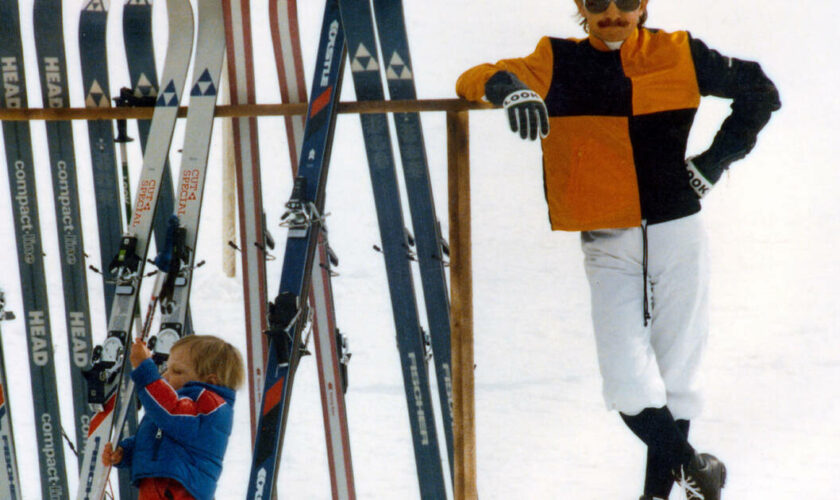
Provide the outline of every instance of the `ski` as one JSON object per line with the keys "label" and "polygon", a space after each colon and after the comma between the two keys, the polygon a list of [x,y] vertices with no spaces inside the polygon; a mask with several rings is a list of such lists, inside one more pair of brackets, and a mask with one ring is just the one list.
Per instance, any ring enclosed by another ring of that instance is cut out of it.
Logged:
{"label": "ski", "polygon": [[[346,346],[346,340],[336,327],[335,312],[331,280],[331,266],[336,260],[331,254],[326,233],[322,228],[313,266],[312,287],[310,294],[310,303],[314,312],[312,326],[321,394],[326,443],[333,498],[355,498],[355,492],[346,408],[344,397],[347,385],[347,363],[349,356]],[[306,101],[306,93],[295,0],[271,0],[269,4],[269,18],[282,100],[288,103]],[[296,115],[285,118],[293,178],[297,174],[298,156],[303,140],[304,116]]]}
{"label": "ski", "polygon": [[169,0],[167,4],[168,25],[170,29],[162,79],[163,87],[157,98],[131,220],[121,240],[119,249],[111,265],[111,270],[116,276],[115,296],[108,322],[108,334],[103,344],[97,347],[99,356],[86,372],[88,383],[88,402],[96,412],[92,419],[83,457],[77,498],[98,500],[103,494],[109,471],[98,459],[101,448],[114,435],[114,439],[118,439],[122,427],[113,428],[115,413],[124,413],[116,408],[131,405],[131,398],[119,397],[126,351],[144,268],[165,163],[167,159],[192,50],[193,32],[193,12],[188,0]]}
{"label": "ski", "polygon": [[[29,358],[34,416],[34,421],[42,424],[35,426],[42,498],[61,498],[67,495],[67,488],[60,422],[59,406],[46,283],[30,129],[29,122],[2,122],[10,186],[26,332],[29,346]],[[0,0],[0,70],[3,74],[0,80],[0,106],[7,108],[28,108],[21,36],[20,20],[17,0]]]}
{"label": "ski", "polygon": [[[122,225],[119,211],[114,209],[120,202],[113,129],[110,120],[92,120],[87,122],[94,183],[94,192],[97,210],[100,252],[106,310],[110,309],[113,299],[115,286],[113,277],[109,275],[107,267],[111,257],[116,254],[117,248],[122,231]],[[108,9],[108,3],[101,0],[88,0],[82,8],[79,20],[79,44],[83,86],[85,98],[85,106],[89,108],[107,108],[111,106],[109,81],[107,69],[106,28]]]}
{"label": "ski", "polygon": [[[130,93],[122,94],[118,104],[130,106],[154,106],[159,92],[159,88],[152,35],[152,0],[126,0],[123,9],[123,35],[130,82]],[[155,243],[158,248],[162,247],[166,233],[168,217],[174,212],[174,190],[168,157],[164,163],[157,208],[154,224]],[[145,153],[151,125],[151,120],[136,120],[141,149]],[[189,312],[187,322],[187,330],[191,331]],[[123,182],[130,182],[126,177]]]}
{"label": "ski", "polygon": [[[232,118],[232,127],[238,204],[242,267],[242,275],[247,346],[246,351],[249,372],[248,381],[250,408],[252,445],[255,436],[257,415],[261,406],[262,389],[264,377],[267,340],[262,333],[266,327],[266,273],[265,269],[266,247],[264,230],[257,122],[256,117]],[[228,79],[231,104],[255,104],[256,100],[250,18],[250,0],[224,0]]]}
{"label": "ski", "polygon": [[[454,475],[454,456],[450,335],[450,309],[444,257],[448,252],[448,247],[441,235],[431,184],[422,128],[419,113],[395,113],[393,117],[404,171],[404,180],[411,214],[415,244],[423,291],[436,374],[442,419],[448,454],[450,472]],[[373,0],[373,6],[383,58],[390,100],[413,100],[417,98],[402,4],[402,0]]]}
{"label": "ski", "polygon": [[[447,498],[430,390],[425,336],[420,325],[411,268],[411,250],[404,224],[399,189],[387,115],[383,114],[361,114],[361,120],[384,256],[401,362],[421,497],[426,498]],[[361,101],[384,101],[384,93],[372,16],[369,0],[340,0],[342,20],[347,40],[352,75],[357,99]]]}
{"label": "ski", "polygon": [[[57,225],[66,320],[70,360],[70,379],[72,390],[75,431],[75,443],[83,444],[87,433],[88,418],[83,371],[89,363],[92,342],[85,258],[79,201],[72,127],[70,121],[47,121],[46,125]],[[67,69],[64,45],[61,0],[35,0],[33,17],[35,41],[44,108],[59,108],[70,107],[69,90],[67,86]]]}
{"label": "ski", "polygon": [[266,377],[247,493],[247,499],[272,498],[282,449],[283,438],[295,372],[300,355],[302,332],[308,321],[307,299],[311,285],[312,270],[319,234],[324,223],[322,217],[327,176],[344,60],[345,48],[337,0],[327,0],[315,67],[317,72],[313,81],[297,175],[284,219],[289,229],[284,256],[278,295],[269,307],[268,331],[269,343]]}
{"label": "ski", "polygon": [[184,250],[171,298],[161,302],[162,315],[159,332],[150,346],[159,365],[168,358],[171,345],[187,333],[185,326],[188,300],[194,271],[198,264],[195,260],[197,238],[208,158],[225,47],[222,0],[198,0],[198,31],[192,82],[190,86],[190,98],[184,134],[184,143],[181,160],[175,213],[180,220],[185,233]]}
{"label": "ski", "polygon": [[[111,257],[116,255],[123,229],[119,210],[113,210],[120,202],[119,186],[114,143],[120,141],[125,162],[125,119],[118,126],[119,138],[115,138],[110,121],[104,120],[87,121],[97,216],[101,264],[99,268],[103,281],[104,300],[106,313],[110,314],[115,292],[115,277],[110,273],[108,265]],[[100,0],[90,0],[83,5],[79,19],[79,47],[83,86],[86,108],[106,108],[111,106],[110,97],[111,93],[107,65],[106,32],[109,2]],[[138,497],[135,489],[131,486],[130,471],[126,469],[119,469],[120,498],[128,500]],[[129,216],[131,200],[127,174],[127,165],[123,163],[126,215]],[[127,420],[126,432],[133,433],[137,425],[136,412],[131,412]]]}
{"label": "ski", "polygon": [[[5,357],[2,342],[2,334],[0,330],[0,497],[9,500],[16,500],[20,498],[21,491],[16,456],[14,435],[7,396],[7,381],[5,365]],[[14,319],[14,313],[5,310],[5,293],[0,289],[0,326],[3,321]]]}

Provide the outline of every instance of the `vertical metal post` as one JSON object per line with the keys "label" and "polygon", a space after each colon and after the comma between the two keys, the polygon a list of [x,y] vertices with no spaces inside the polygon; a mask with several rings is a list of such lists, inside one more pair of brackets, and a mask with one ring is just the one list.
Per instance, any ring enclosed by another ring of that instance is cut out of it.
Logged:
{"label": "vertical metal post", "polygon": [[454,492],[456,500],[477,499],[474,377],[473,324],[470,190],[469,167],[468,111],[447,111],[447,120],[449,219],[450,225],[451,293],[451,339],[453,382],[454,454]]}

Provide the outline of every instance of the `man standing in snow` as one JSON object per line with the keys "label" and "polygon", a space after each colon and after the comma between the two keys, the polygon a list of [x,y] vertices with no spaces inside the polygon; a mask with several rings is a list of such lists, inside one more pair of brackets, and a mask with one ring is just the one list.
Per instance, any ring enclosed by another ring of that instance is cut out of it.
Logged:
{"label": "man standing in snow", "polygon": [[[671,33],[645,28],[648,0],[575,0],[587,39],[542,38],[530,56],[472,67],[459,78],[455,89],[459,96],[476,101],[484,97],[507,110],[512,130],[525,139],[542,139],[546,196],[552,230],[581,231],[586,273],[591,287],[592,315],[605,401],[609,409],[618,411],[629,428],[648,446],[644,500],[667,499],[675,480],[691,499],[719,499],[726,477],[725,464],[710,454],[697,453],[687,440],[690,420],[701,412],[701,398],[695,377],[708,333],[708,265],[706,237],[699,216],[700,202],[732,162],[742,158],[755,146],[757,135],[780,104],[777,91],[757,63],[722,56],[685,31]],[[686,160],[687,138],[702,95],[732,99],[732,113],[724,120],[709,150]]]}

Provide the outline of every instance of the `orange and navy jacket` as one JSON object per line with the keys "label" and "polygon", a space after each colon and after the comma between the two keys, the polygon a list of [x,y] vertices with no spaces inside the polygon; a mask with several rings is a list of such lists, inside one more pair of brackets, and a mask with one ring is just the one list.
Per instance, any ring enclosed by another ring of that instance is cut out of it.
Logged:
{"label": "orange and navy jacket", "polygon": [[726,169],[730,163],[745,156],[754,147],[758,133],[780,105],[776,89],[757,63],[725,57],[683,31],[671,33],[640,27],[623,44],[619,50],[611,51],[598,38],[576,39],[542,38],[530,56],[474,66],[459,77],[456,86],[457,95],[476,102],[484,96],[486,83],[497,71],[510,71],[544,99],[549,114],[550,134],[542,140],[545,188],[552,229],[576,231],[639,226],[643,219],[652,224],[686,216],[700,211],[700,203],[690,185],[685,166],[687,138],[702,96],[708,95],[732,99],[731,112],[721,126],[710,148],[692,161],[703,171]]}
{"label": "orange and navy jacket", "polygon": [[146,359],[130,374],[138,389],[138,396],[145,410],[145,414],[135,435],[123,440],[119,444],[124,450],[123,460],[116,466],[121,468],[130,467],[132,482],[136,485],[144,478],[170,478],[179,482],[197,500],[212,500],[222,468],[222,462],[232,428],[235,392],[229,388],[198,382],[189,382],[176,392],[159,374],[157,367],[151,359]]}

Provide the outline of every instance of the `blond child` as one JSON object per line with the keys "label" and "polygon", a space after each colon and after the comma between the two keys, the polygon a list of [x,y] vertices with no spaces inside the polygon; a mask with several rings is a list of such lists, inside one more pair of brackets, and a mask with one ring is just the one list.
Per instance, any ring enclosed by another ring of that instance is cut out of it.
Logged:
{"label": "blond child", "polygon": [[107,443],[101,457],[104,464],[130,469],[133,484],[139,488],[139,499],[201,500],[213,498],[222,467],[223,457],[232,428],[235,393],[244,379],[243,359],[237,349],[221,339],[210,335],[190,335],[179,340],[172,347],[166,370],[161,376],[144,341],[137,339],[131,346],[130,361],[134,370],[130,372],[145,412],[135,435],[122,440],[115,450]]}

